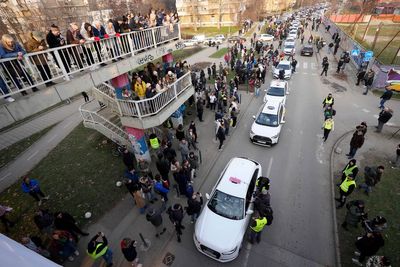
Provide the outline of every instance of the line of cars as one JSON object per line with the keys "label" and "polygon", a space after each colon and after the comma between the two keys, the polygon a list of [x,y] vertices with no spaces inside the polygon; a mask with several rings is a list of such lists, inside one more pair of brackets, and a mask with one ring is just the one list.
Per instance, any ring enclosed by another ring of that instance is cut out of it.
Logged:
{"label": "line of cars", "polygon": [[199,45],[213,46],[220,45],[226,40],[230,43],[233,44],[239,42],[243,43],[246,42],[246,38],[241,36],[232,36],[228,38],[226,38],[223,34],[219,34],[212,37],[206,37],[206,36],[202,34],[200,35],[196,35],[191,39],[189,39],[183,40],[183,45],[184,43],[185,47],[190,47],[194,46]]}

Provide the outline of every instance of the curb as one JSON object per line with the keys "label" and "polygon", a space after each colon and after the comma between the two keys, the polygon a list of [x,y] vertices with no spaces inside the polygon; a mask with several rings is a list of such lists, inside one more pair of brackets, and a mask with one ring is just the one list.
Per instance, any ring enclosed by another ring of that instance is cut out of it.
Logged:
{"label": "curb", "polygon": [[334,180],[333,165],[333,157],[336,149],[341,141],[349,134],[353,132],[353,130],[346,132],[339,137],[334,144],[331,151],[330,158],[330,168],[331,190],[331,198],[333,218],[333,224],[334,222],[333,228],[335,245],[336,263],[336,267],[341,267],[340,247],[339,242],[338,231],[337,222],[336,211],[335,192]]}

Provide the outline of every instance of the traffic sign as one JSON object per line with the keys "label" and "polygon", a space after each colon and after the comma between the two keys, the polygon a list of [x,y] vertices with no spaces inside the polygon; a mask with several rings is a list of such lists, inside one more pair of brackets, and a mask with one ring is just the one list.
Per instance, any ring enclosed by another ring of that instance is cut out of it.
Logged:
{"label": "traffic sign", "polygon": [[351,51],[351,55],[354,56],[358,56],[360,52],[360,50],[356,49],[355,49]]}

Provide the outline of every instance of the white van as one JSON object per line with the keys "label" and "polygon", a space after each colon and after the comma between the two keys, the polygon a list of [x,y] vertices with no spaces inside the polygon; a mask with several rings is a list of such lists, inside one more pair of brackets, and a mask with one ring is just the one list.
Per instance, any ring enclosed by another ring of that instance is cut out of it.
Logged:
{"label": "white van", "polygon": [[193,37],[192,39],[197,41],[199,43],[203,43],[205,41],[206,37],[204,34],[202,35],[197,35],[193,36]]}

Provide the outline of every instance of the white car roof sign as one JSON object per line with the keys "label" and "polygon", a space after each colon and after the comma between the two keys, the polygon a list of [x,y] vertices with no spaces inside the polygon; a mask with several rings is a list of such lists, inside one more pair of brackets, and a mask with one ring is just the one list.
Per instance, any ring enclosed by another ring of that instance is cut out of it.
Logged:
{"label": "white car roof sign", "polygon": [[239,178],[235,177],[231,177],[230,176],[229,181],[235,184],[240,184],[241,182],[241,180]]}

